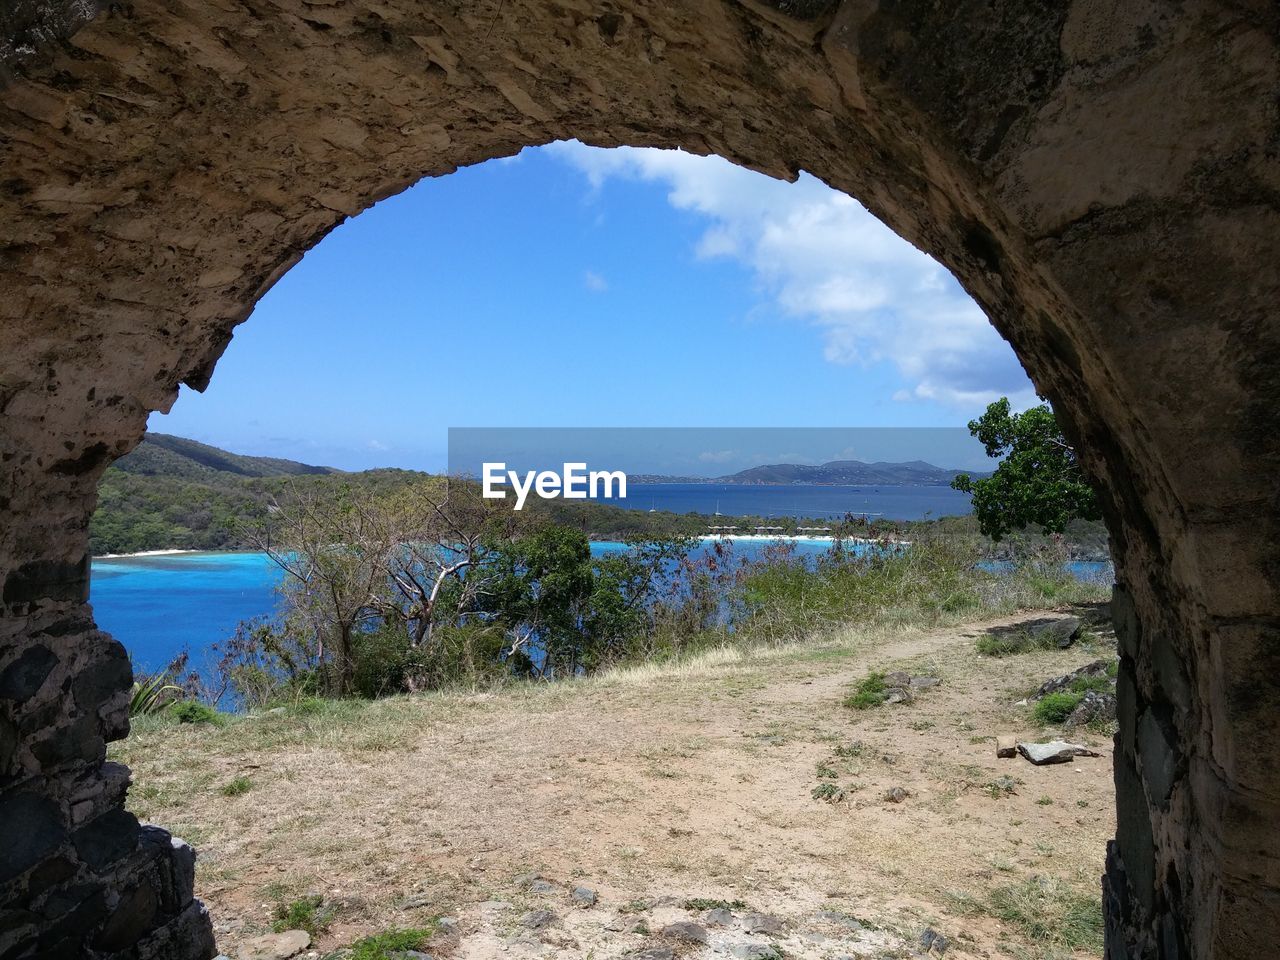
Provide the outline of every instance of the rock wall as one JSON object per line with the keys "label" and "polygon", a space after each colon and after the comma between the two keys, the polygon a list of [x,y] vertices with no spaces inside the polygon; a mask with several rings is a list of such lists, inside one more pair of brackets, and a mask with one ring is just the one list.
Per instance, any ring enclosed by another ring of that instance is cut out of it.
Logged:
{"label": "rock wall", "polygon": [[1116,762],[1119,826],[1105,881],[1111,958],[1241,958],[1280,938],[1280,483],[1280,321],[1280,11],[1267,0],[1072,0],[1068,2],[877,0],[473,3],[413,0],[142,0],[96,5],[65,0],[20,0],[0,23],[0,259],[0,841],[9,853],[0,883],[0,956],[209,956],[213,949],[203,909],[190,898],[190,852],[122,811],[127,772],[103,761],[103,743],[126,734],[127,665],[118,644],[94,629],[86,597],[86,529],[101,471],[140,440],[149,411],[169,408],[181,382],[202,389],[234,330],[264,291],[335,224],[422,178],[557,138],[714,152],[780,178],[805,169],[850,194],[957,273],[1061,414],[1099,488],[1114,539],[1122,658]]}

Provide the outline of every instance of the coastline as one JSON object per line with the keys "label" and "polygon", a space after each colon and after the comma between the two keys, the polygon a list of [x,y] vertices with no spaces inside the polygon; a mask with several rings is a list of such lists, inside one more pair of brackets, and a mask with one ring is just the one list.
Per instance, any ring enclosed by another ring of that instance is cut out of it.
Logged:
{"label": "coastline", "polygon": [[[762,542],[788,541],[833,543],[836,538],[832,536],[805,536],[794,534],[730,534],[726,535],[710,534],[704,534],[697,537],[699,541],[704,542],[720,540],[738,540]],[[844,537],[843,542],[873,545],[882,543],[886,541],[878,539],[855,537]],[[893,539],[887,541],[896,545],[910,545],[910,541]]]}
{"label": "coastline", "polygon": [[186,554],[206,552],[212,552],[181,548],[168,548],[162,549],[143,551],[132,553],[104,554],[91,556],[91,560],[110,559],[123,559]]}

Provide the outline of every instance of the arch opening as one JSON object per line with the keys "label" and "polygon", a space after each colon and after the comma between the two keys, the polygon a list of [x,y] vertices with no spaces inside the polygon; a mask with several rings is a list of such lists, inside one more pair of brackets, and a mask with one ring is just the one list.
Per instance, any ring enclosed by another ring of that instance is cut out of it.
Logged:
{"label": "arch opening", "polygon": [[[120,823],[121,772],[102,764],[103,741],[122,735],[127,663],[88,615],[86,528],[101,470],[140,439],[148,411],[167,408],[181,383],[203,388],[232,330],[266,288],[338,221],[423,176],[567,136],[602,145],[683,146],[788,178],[802,168],[853,197],[956,273],[1056,407],[1102,493],[1120,581],[1113,604],[1123,656],[1116,768],[1119,826],[1106,877],[1109,947],[1112,957],[1241,957],[1280,922],[1274,732],[1280,695],[1274,663],[1278,495],[1273,479],[1280,398],[1275,153],[1268,153],[1278,75],[1274,32],[1232,4],[1198,3],[1167,19],[1128,3],[1103,11],[1081,0],[1049,12],[938,18],[923,3],[776,5],[743,0],[675,9],[627,3],[604,15],[563,7],[453,11],[400,3],[172,11],[147,3],[109,9],[87,24],[54,2],[12,20],[0,97],[6,242],[0,274],[8,291],[0,375],[4,639],[4,803],[18,870],[2,881],[6,904],[28,904],[34,868],[60,862],[91,881],[97,919],[139,890],[138,871],[159,870],[181,890],[186,856]],[[201,911],[166,901],[163,926],[116,930],[92,949],[103,955],[196,956]],[[1196,95],[1162,110],[1162,92],[1173,77],[1197,76]],[[48,926],[39,949],[80,950],[79,933]]]}

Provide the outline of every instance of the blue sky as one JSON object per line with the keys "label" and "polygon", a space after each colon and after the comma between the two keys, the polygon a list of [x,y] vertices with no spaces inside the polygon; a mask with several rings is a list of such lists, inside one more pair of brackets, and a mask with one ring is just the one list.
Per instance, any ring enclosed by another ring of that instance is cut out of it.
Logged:
{"label": "blue sky", "polygon": [[423,182],[340,226],[273,287],[235,336],[204,395],[185,389],[169,415],[152,415],[149,427],[244,453],[280,456],[352,469],[388,465],[443,470],[448,427],[536,426],[916,427],[961,426],[1001,394],[1024,406],[1035,396],[1011,351],[946,271],[901,240],[853,201],[807,176],[789,185],[712,158],[657,150],[600,150],[570,143],[538,148]]}

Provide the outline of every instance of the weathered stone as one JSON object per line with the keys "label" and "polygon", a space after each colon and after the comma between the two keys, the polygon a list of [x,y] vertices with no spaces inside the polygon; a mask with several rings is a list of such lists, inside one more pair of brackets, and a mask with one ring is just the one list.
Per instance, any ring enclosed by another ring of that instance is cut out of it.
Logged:
{"label": "weathered stone", "polygon": [[58,663],[58,657],[45,646],[37,644],[30,647],[0,673],[0,698],[20,702],[30,699],[40,688]]}
{"label": "weathered stone", "polygon": [[123,894],[117,906],[95,938],[94,945],[97,949],[110,952],[120,951],[134,944],[155,926],[155,921],[160,905],[157,890],[145,880]]}
{"label": "weathered stone", "polygon": [[1090,690],[1085,692],[1080,702],[1062,724],[1066,727],[1073,727],[1085,725],[1092,722],[1114,720],[1116,713],[1116,697],[1112,694],[1099,692]]}
{"label": "weathered stone", "polygon": [[136,817],[126,811],[117,808],[109,811],[75,832],[71,837],[78,856],[96,871],[101,871],[130,853],[137,847],[140,837],[140,828]]}
{"label": "weathered stone", "polygon": [[770,933],[777,933],[782,931],[783,925],[781,921],[772,916],[755,912],[750,912],[742,916],[740,920],[741,927],[747,934]]}
{"label": "weathered stone", "polygon": [[311,943],[309,934],[301,930],[290,930],[277,933],[267,933],[251,939],[236,951],[237,960],[287,960],[306,949]]}
{"label": "weathered stone", "polygon": [[650,946],[628,952],[625,956],[633,960],[674,960],[675,952],[670,946]]}
{"label": "weathered stone", "polygon": [[582,886],[576,886],[571,892],[571,897],[574,902],[584,907],[590,907],[595,905],[598,899],[597,893],[592,889]]}
{"label": "weathered stone", "polygon": [[911,703],[914,699],[913,695],[908,687],[891,687],[886,690],[884,702],[887,704],[894,704]]}
{"label": "weathered stone", "polygon": [[1070,672],[1047,681],[1041,685],[1030,699],[1037,700],[1050,693],[1059,691],[1070,687],[1074,681],[1080,678],[1089,678],[1106,677],[1111,662],[1104,660],[1097,660]]}
{"label": "weathered stone", "polygon": [[533,930],[538,930],[557,923],[558,919],[555,913],[549,910],[541,909],[528,912],[520,919],[520,924],[526,928]]}
{"label": "weathered stone", "polygon": [[1028,632],[1039,641],[1046,644],[1050,643],[1064,649],[1071,646],[1081,635],[1083,628],[1083,624],[1079,617],[1066,617],[1033,625]]}
{"label": "weathered stone", "polygon": [[60,847],[65,837],[65,828],[56,805],[45,797],[33,792],[12,792],[0,797],[0,849],[5,853],[0,859],[0,883],[7,882],[33,867]]}
{"label": "weathered stone", "polygon": [[692,943],[708,943],[708,935],[706,929],[697,923],[690,921],[678,921],[666,925],[660,932],[660,936],[669,940]]}
{"label": "weathered stone", "polygon": [[1035,765],[1046,765],[1072,762],[1075,756],[1097,757],[1099,754],[1083,746],[1059,740],[1043,743],[1018,742],[1017,750],[1028,760]]}
{"label": "weathered stone", "polygon": [[929,676],[913,676],[910,681],[910,687],[914,690],[933,688],[941,684],[942,680],[940,678]]}
{"label": "weathered stone", "polygon": [[729,909],[719,907],[708,910],[703,916],[703,921],[706,925],[720,927],[732,926],[735,922],[735,916]]}
{"label": "weathered stone", "polygon": [[1009,736],[996,736],[996,754],[997,758],[1012,758],[1017,756],[1017,741],[1015,737]]}
{"label": "weathered stone", "polygon": [[884,793],[882,798],[887,802],[898,804],[903,802],[907,799],[909,795],[908,791],[900,786],[894,786],[887,789]]}
{"label": "weathered stone", "polygon": [[730,954],[738,960],[781,960],[781,955],[777,948],[768,944],[736,944],[730,947]]}
{"label": "weathered stone", "polygon": [[540,878],[536,878],[529,881],[525,886],[525,891],[536,894],[547,894],[556,892],[558,889],[556,885],[550,882]]}

